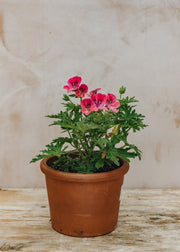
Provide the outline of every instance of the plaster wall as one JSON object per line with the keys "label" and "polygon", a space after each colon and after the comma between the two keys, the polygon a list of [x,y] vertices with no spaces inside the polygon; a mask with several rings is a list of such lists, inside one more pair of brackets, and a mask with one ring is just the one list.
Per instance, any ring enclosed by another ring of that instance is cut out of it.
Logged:
{"label": "plaster wall", "polygon": [[35,154],[60,133],[59,127],[47,127],[51,121],[43,115],[59,112],[63,88],[68,78],[75,75],[80,75],[91,88],[102,87],[105,93],[113,91],[116,95],[121,84],[125,85],[129,96],[136,96],[140,101],[137,110],[146,115],[146,123],[151,125],[140,133],[130,136],[131,141],[137,144],[143,151],[142,161],[134,160],[130,163],[131,168],[125,179],[125,187],[132,188],[155,188],[180,187],[180,64],[180,2],[175,0],[168,1],[153,0],[149,1],[141,0],[87,0],[50,0],[13,0],[0,0],[0,155],[0,187],[40,187],[45,186],[44,177],[40,172],[38,163],[30,164],[28,163]]}

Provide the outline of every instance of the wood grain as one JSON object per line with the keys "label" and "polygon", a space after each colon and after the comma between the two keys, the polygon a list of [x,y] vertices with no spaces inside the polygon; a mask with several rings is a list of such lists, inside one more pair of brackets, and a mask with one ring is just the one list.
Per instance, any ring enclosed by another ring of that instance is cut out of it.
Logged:
{"label": "wood grain", "polygon": [[115,231],[107,235],[93,238],[76,238],[63,235],[58,233],[51,228],[46,191],[45,189],[32,189],[10,190],[0,189],[0,251],[29,251],[52,252],[58,251],[63,252],[104,252],[108,251],[115,252],[139,252],[143,251],[164,252],[168,251],[175,252],[180,252],[180,190],[123,190],[121,200],[121,207],[119,217],[118,225]]}

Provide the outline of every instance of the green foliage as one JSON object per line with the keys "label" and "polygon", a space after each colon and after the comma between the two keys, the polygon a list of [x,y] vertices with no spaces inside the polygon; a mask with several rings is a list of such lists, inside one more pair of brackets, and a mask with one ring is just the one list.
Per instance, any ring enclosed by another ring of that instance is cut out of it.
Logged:
{"label": "green foliage", "polygon": [[53,140],[50,144],[46,145],[46,149],[44,150],[40,150],[41,154],[38,155],[29,162],[32,162],[30,163],[35,162],[43,158],[48,157],[54,156],[54,155],[58,157],[62,157],[60,156],[65,153],[65,151],[68,147],[69,146],[64,146],[65,143],[71,143],[71,139],[66,137],[60,137],[58,138]]}
{"label": "green foliage", "polygon": [[[87,116],[82,113],[80,104],[75,104],[71,99],[77,100],[76,94],[64,95],[63,98],[63,103],[65,110],[61,111],[57,114],[48,115],[47,117],[55,120],[49,125],[59,125],[62,130],[69,136],[67,137],[60,137],[54,140],[50,144],[46,145],[46,150],[41,150],[39,155],[32,159],[31,162],[35,162],[45,157],[56,156],[57,160],[53,164],[54,169],[68,172],[87,173],[91,173],[107,171],[115,169],[121,165],[119,157],[120,157],[129,162],[131,158],[137,157],[141,160],[141,151],[133,144],[128,142],[128,136],[130,131],[135,132],[139,131],[147,126],[143,121],[145,116],[136,112],[135,108],[138,101],[133,97],[128,97],[122,98],[121,96],[125,93],[126,88],[122,86],[119,90],[120,97],[119,101],[121,105],[119,106],[117,114],[110,110],[105,111],[103,110],[93,111]],[[71,146],[71,150],[67,151],[68,146]]]}

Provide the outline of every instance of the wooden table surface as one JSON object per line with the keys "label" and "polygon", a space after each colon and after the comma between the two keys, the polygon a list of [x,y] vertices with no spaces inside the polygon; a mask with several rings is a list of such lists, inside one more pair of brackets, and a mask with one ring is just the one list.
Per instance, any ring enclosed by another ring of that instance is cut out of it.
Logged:
{"label": "wooden table surface", "polygon": [[104,252],[108,251],[113,252],[143,252],[147,251],[160,252],[180,252],[180,190],[139,190],[123,190],[121,196],[121,206],[118,223],[116,230],[109,234],[93,238],[78,238],[62,235],[52,229],[50,221],[47,197],[45,189],[16,189],[10,190],[0,189],[0,251],[30,251],[53,252],[57,251],[66,252]]}

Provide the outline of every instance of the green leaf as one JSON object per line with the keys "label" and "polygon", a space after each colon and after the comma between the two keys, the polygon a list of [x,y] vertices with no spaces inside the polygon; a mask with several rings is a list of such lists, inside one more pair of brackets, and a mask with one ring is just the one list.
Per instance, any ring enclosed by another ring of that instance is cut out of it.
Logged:
{"label": "green leaf", "polygon": [[75,124],[69,123],[65,123],[59,120],[57,121],[55,121],[51,124],[49,126],[55,125],[59,125],[63,128],[61,129],[76,129],[77,128]]}
{"label": "green leaf", "polygon": [[74,98],[78,97],[74,94],[72,94],[68,95],[71,97],[76,97]]}
{"label": "green leaf", "polygon": [[101,147],[99,148],[103,150],[106,146],[107,143],[109,143],[109,139],[105,138],[99,138],[98,140],[97,138],[96,145],[97,146]]}
{"label": "green leaf", "polygon": [[138,155],[137,154],[136,152],[132,152],[131,149],[132,148],[118,148],[117,150],[118,156],[124,159],[129,162],[130,162],[129,158],[134,158]]}
{"label": "green leaf", "polygon": [[116,149],[110,149],[107,154],[106,157],[106,158],[111,160],[117,165],[119,165],[118,150]]}
{"label": "green leaf", "polygon": [[121,139],[122,141],[122,136],[120,135],[113,135],[111,139],[111,144],[113,147],[117,144],[120,143]]}
{"label": "green leaf", "polygon": [[68,95],[64,94],[63,96],[63,100],[66,101],[70,101],[70,99]]}
{"label": "green leaf", "polygon": [[36,162],[37,161],[43,158],[52,156],[56,155],[54,156],[60,157],[64,152],[65,154],[65,150],[69,147],[67,146],[63,147],[64,143],[71,143],[72,139],[71,138],[67,138],[59,137],[58,139],[54,139],[50,144],[46,145],[46,149],[40,151],[41,153],[31,160],[30,163]]}
{"label": "green leaf", "polygon": [[98,169],[104,166],[105,159],[100,159],[96,162],[95,167]]}

